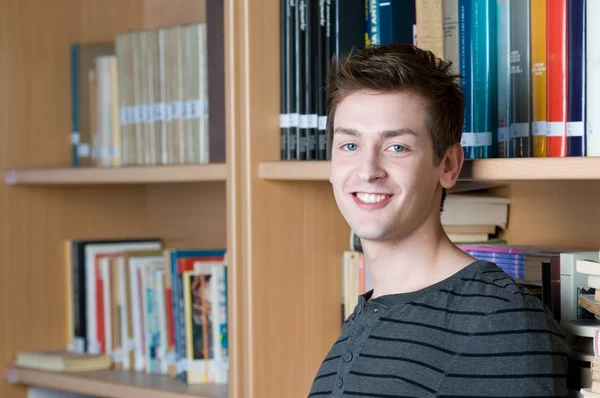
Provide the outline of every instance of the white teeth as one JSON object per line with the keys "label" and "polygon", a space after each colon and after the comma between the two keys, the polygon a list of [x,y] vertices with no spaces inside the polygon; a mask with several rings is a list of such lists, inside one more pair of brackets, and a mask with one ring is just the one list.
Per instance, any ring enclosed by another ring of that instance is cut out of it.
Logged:
{"label": "white teeth", "polygon": [[357,197],[363,202],[368,203],[376,203],[389,197],[390,195],[373,194],[363,193],[356,193]]}

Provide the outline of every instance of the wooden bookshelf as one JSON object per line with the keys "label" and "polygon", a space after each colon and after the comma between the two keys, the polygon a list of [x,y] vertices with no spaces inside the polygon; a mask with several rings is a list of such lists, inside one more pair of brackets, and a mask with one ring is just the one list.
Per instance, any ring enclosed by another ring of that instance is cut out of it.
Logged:
{"label": "wooden bookshelf", "polygon": [[113,184],[136,184],[202,182],[215,181],[225,181],[226,175],[226,166],[224,162],[215,164],[179,165],[138,167],[74,168],[39,168],[7,169],[4,174],[4,180],[7,185],[62,185]]}
{"label": "wooden bookshelf", "polygon": [[181,381],[164,375],[152,375],[144,373],[113,370],[81,372],[55,372],[13,367],[9,367],[6,371],[6,377],[9,383],[22,385],[29,387],[44,388],[73,393],[84,394],[106,398],[127,398],[141,396],[145,398],[229,398],[227,384],[188,385]]}
{"label": "wooden bookshelf", "polygon": [[[163,238],[166,246],[228,249],[230,382],[228,386],[189,386],[165,376],[114,371],[67,374],[11,368],[0,382],[0,397],[26,398],[28,387],[41,387],[105,397],[202,397],[211,398],[306,397],[317,369],[340,332],[340,258],[349,245],[349,226],[339,212],[329,184],[305,182],[328,180],[328,162],[280,162],[279,0],[179,0],[175,8],[172,0],[104,1],[57,0],[53,2],[22,0],[0,3],[0,71],[0,120],[0,170],[7,170],[6,182],[0,189],[0,289],[10,300],[0,300],[0,311],[7,326],[0,329],[0,358],[4,364],[12,363],[18,350],[66,347],[67,308],[65,304],[66,274],[62,246],[64,239],[155,236]],[[223,7],[224,19],[226,164],[88,169],[63,168],[71,162],[70,120],[69,43],[113,40],[118,32],[205,20],[206,6]],[[508,228],[503,236],[511,243],[567,246],[590,250],[600,250],[600,205],[600,158],[491,159],[466,162],[461,181],[508,182],[488,193],[511,198]]]}
{"label": "wooden bookshelf", "polygon": [[[460,177],[460,181],[515,181],[538,180],[600,180],[600,157],[568,157],[566,158],[523,158],[466,160]],[[326,181],[329,177],[329,161],[275,161],[273,162],[262,162],[259,166],[259,175],[262,180],[320,181]]]}

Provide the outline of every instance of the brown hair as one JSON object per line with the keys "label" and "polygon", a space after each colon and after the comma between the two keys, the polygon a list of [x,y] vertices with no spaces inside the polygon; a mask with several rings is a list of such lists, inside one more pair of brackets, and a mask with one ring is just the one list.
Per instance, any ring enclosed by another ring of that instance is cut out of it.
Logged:
{"label": "brown hair", "polygon": [[[435,165],[439,164],[447,149],[461,140],[464,112],[464,96],[458,77],[451,69],[452,63],[436,58],[433,53],[405,43],[396,43],[378,46],[372,46],[359,51],[354,50],[337,60],[332,60],[328,76],[328,97],[327,101],[328,111],[326,135],[328,153],[331,154],[333,137],[333,123],[337,105],[347,95],[355,91],[364,89],[382,92],[411,92],[421,95],[428,103],[426,114],[425,126],[432,136]],[[442,198],[442,204],[445,196],[445,189]]]}

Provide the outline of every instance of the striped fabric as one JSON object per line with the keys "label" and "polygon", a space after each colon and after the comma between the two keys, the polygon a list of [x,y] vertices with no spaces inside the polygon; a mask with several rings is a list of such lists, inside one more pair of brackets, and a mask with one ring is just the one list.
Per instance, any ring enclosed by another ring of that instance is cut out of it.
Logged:
{"label": "striped fabric", "polygon": [[476,261],[449,278],[417,292],[384,296],[369,300],[371,291],[360,297],[354,312],[345,323],[341,334],[324,360],[314,380],[308,397],[566,397],[569,348],[558,324],[537,298],[518,285],[495,264],[483,261]]}

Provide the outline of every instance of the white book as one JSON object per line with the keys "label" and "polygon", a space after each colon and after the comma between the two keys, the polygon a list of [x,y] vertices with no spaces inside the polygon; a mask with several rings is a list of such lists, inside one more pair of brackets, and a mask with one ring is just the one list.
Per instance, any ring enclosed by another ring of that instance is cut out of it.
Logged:
{"label": "white book", "polygon": [[587,156],[600,156],[600,39],[600,22],[600,1],[595,0],[586,2],[586,42],[586,115],[587,119],[586,132],[586,138]]}
{"label": "white book", "polygon": [[97,334],[96,309],[96,275],[99,271],[99,264],[96,263],[96,254],[119,253],[126,251],[157,250],[162,248],[161,242],[157,241],[137,242],[107,243],[90,243],[85,245],[84,254],[85,252],[85,267],[86,281],[85,285],[86,293],[86,325],[87,331],[86,338],[88,345],[88,353],[95,354],[100,353],[100,346]]}
{"label": "white book", "polygon": [[148,362],[147,351],[147,344],[148,336],[146,332],[146,297],[144,290],[144,276],[143,269],[148,266],[163,262],[164,258],[156,256],[157,257],[131,257],[128,264],[130,274],[131,304],[133,330],[134,348],[134,371],[143,371],[151,368]]}

